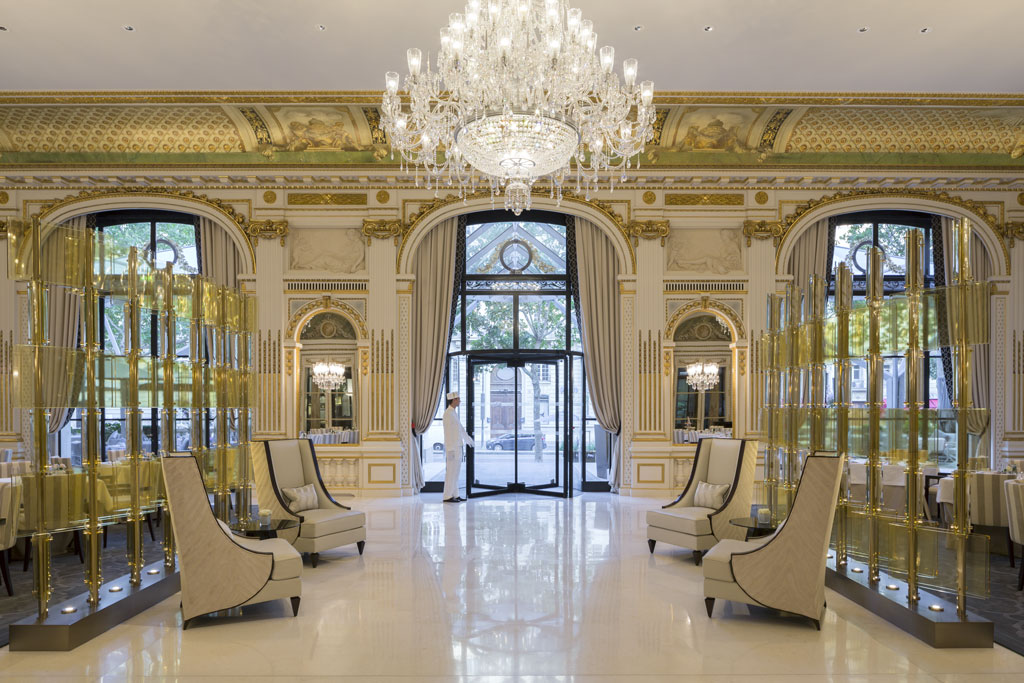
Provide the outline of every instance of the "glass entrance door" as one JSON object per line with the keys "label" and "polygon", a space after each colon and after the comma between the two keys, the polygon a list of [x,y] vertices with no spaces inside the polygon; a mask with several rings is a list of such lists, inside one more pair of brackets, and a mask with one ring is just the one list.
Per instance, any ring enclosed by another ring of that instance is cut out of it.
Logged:
{"label": "glass entrance door", "polygon": [[474,439],[474,447],[467,451],[467,493],[470,497],[500,493],[522,491],[565,497],[569,495],[571,480],[568,452],[569,448],[568,374],[566,357],[512,357],[501,359],[471,357],[469,361],[470,399],[467,415]]}

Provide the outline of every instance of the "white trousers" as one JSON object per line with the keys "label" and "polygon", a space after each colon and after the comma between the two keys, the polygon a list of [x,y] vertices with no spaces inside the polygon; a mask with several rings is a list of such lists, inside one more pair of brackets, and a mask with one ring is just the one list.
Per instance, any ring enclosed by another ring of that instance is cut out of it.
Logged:
{"label": "white trousers", "polygon": [[446,500],[458,496],[458,484],[462,462],[462,454],[461,449],[457,451],[450,450],[446,451],[446,467],[445,480],[443,492],[443,499]]}

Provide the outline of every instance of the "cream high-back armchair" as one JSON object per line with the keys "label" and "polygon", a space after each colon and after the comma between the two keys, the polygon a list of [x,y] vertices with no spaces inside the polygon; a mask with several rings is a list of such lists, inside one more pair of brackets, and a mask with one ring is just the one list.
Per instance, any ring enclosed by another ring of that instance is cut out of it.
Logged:
{"label": "cream high-back armchair", "polygon": [[17,532],[22,493],[22,485],[20,479],[16,478],[0,479],[0,560],[0,574],[9,596],[13,596],[13,589],[10,578],[7,557],[7,550],[13,546],[17,539]]}
{"label": "cream high-back armchair", "polygon": [[[744,539],[746,530],[730,523],[731,519],[750,516],[758,445],[757,441],[737,439],[703,438],[699,441],[694,462],[686,488],[677,499],[660,510],[649,510],[647,514],[649,547],[652,554],[657,541],[661,541],[693,550],[694,561],[699,565],[703,552],[711,548],[722,539]],[[695,504],[696,491],[700,482],[716,485],[729,485],[723,503],[715,509]]]}
{"label": "cream high-back armchair", "polygon": [[[278,536],[291,542],[298,551],[310,554],[312,567],[316,568],[320,552],[349,544],[356,543],[359,554],[363,553],[366,538],[364,513],[352,510],[334,500],[323,484],[313,445],[309,439],[283,439],[252,442],[251,450],[259,507],[270,510],[272,518],[298,520],[298,528],[280,531]],[[303,509],[288,498],[284,490],[300,488],[311,484],[316,495],[309,508]]]}
{"label": "cream high-back armchair", "polygon": [[843,458],[835,455],[816,454],[806,458],[795,498],[788,518],[772,536],[752,541],[727,540],[720,543],[707,553],[703,564],[705,604],[709,618],[717,598],[776,609],[808,617],[820,631],[820,620],[824,605],[824,583],[826,559],[843,468]]}
{"label": "cream high-back armchair", "polygon": [[226,609],[290,597],[294,617],[298,614],[301,592],[302,558],[287,541],[279,539],[255,540],[233,535],[227,526],[214,516],[197,461],[190,453],[161,458],[167,495],[180,567],[183,627],[187,629],[191,621],[199,616]]}

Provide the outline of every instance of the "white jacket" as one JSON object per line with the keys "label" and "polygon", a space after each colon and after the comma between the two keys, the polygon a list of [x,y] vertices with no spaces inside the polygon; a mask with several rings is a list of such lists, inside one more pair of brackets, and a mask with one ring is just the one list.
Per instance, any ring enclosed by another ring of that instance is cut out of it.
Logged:
{"label": "white jacket", "polygon": [[445,450],[461,452],[463,443],[468,446],[473,446],[473,441],[462,425],[457,412],[454,407],[448,406],[444,412],[443,419]]}

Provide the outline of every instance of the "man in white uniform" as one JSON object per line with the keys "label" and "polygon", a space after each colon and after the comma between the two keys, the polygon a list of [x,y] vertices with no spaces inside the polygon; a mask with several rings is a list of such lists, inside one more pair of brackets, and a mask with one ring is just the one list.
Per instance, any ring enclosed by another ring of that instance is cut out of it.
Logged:
{"label": "man in white uniform", "polygon": [[462,498],[458,496],[458,483],[463,455],[463,446],[473,446],[473,440],[463,427],[456,409],[461,403],[458,392],[451,392],[446,395],[448,403],[443,415],[444,440],[446,455],[446,470],[443,497],[444,502],[462,502]]}

